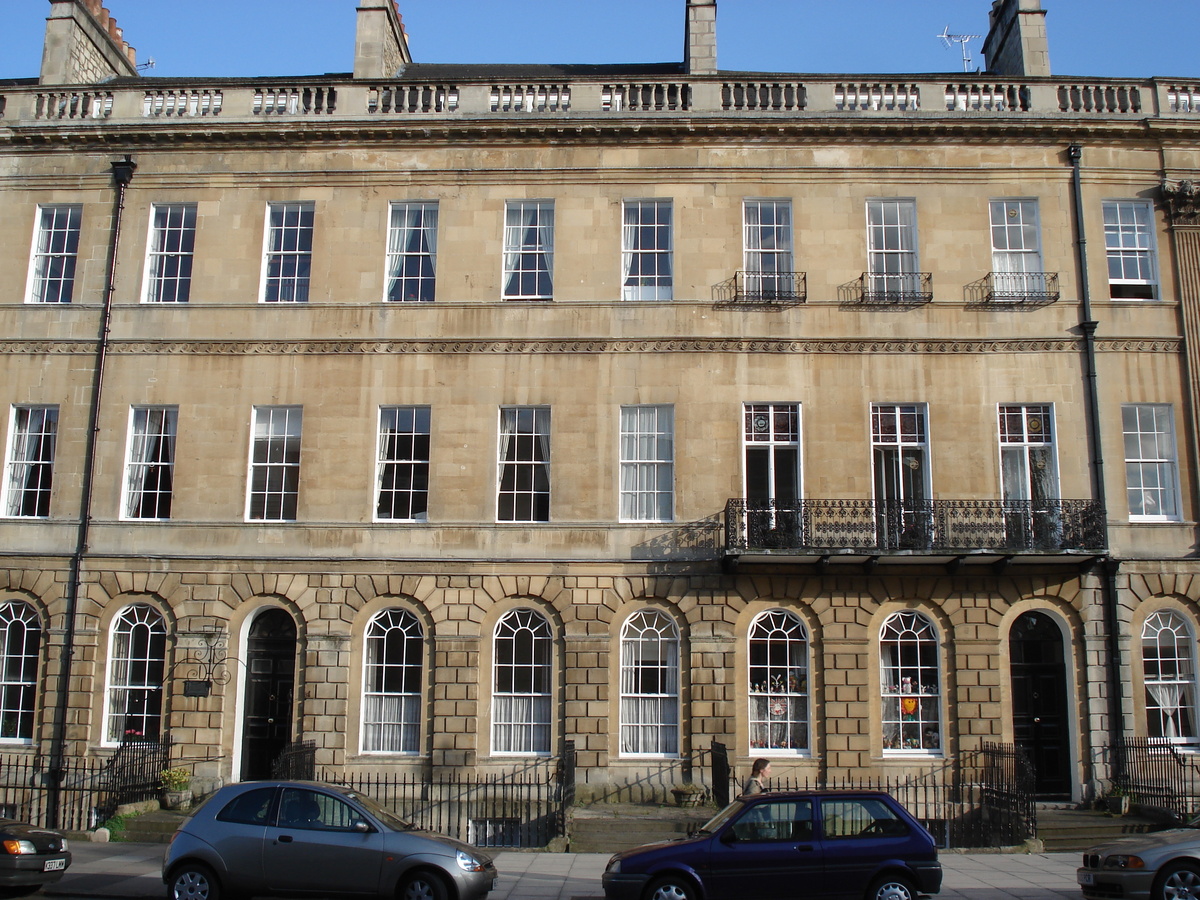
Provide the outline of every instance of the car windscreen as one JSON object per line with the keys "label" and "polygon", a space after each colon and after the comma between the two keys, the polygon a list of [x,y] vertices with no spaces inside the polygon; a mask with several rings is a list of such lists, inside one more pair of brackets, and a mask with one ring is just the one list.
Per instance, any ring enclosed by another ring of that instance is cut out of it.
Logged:
{"label": "car windscreen", "polygon": [[416,827],[413,824],[402,819],[398,816],[385,808],[369,796],[356,792],[347,792],[345,796],[362,806],[365,810],[387,827],[399,831],[410,830]]}
{"label": "car windscreen", "polygon": [[741,800],[736,800],[720,811],[701,827],[700,832],[713,833],[725,823],[738,814],[744,808],[745,804]]}

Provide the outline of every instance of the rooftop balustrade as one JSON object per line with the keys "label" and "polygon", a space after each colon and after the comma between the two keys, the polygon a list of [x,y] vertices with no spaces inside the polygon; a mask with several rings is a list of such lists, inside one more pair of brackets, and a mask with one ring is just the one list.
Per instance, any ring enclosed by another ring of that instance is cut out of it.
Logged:
{"label": "rooftop balustrade", "polygon": [[294,118],[377,119],[385,116],[430,119],[553,117],[645,118],[684,115],[733,119],[764,118],[799,120],[815,117],[942,118],[977,119],[991,117],[1012,119],[1059,118],[1114,119],[1168,118],[1200,121],[1200,80],[1082,80],[1043,78],[1015,82],[921,76],[908,79],[782,76],[610,78],[591,76],[558,80],[422,79],[415,77],[387,82],[367,82],[341,78],[159,80],[66,87],[14,83],[0,86],[0,120],[10,125],[20,122],[127,121],[141,119],[274,120]]}

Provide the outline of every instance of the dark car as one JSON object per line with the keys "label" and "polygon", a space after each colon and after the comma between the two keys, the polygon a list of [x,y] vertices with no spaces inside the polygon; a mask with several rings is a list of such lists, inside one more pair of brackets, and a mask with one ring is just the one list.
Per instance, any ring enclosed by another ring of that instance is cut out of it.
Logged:
{"label": "dark car", "polygon": [[20,893],[23,887],[31,892],[39,887],[59,881],[72,861],[67,840],[60,833],[10,819],[0,819],[0,847],[4,852],[0,854],[0,888],[10,894]]}
{"label": "dark car", "polygon": [[494,888],[498,876],[491,857],[470,845],[439,834],[418,830],[361,794],[348,788],[315,782],[265,781],[240,783],[219,789],[178,828],[164,857],[163,874],[171,900],[218,900],[222,896],[373,896],[399,900],[479,900]]}
{"label": "dark car", "polygon": [[644,846],[614,854],[602,879],[607,900],[737,900],[805,897],[838,900],[911,900],[921,893],[931,894],[940,891],[942,873],[934,841],[925,828],[888,794],[868,791],[818,791],[810,792],[774,792],[738,798],[687,839]]}

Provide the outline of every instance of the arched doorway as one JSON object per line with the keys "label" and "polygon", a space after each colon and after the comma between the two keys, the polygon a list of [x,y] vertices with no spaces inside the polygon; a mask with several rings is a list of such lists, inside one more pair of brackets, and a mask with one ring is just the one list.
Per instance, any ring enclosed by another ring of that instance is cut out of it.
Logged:
{"label": "arched doorway", "polygon": [[1012,688],[1013,731],[1015,743],[1025,751],[1034,767],[1036,794],[1047,798],[1067,798],[1071,792],[1070,736],[1067,696],[1067,680],[1063,634],[1055,619],[1042,612],[1032,611],[1019,616],[1010,631],[1009,642]]}
{"label": "arched doorway", "polygon": [[241,780],[270,778],[272,764],[292,738],[294,685],[297,643],[296,623],[288,613],[280,609],[266,609],[254,619],[247,636],[246,679],[243,710],[241,761]]}

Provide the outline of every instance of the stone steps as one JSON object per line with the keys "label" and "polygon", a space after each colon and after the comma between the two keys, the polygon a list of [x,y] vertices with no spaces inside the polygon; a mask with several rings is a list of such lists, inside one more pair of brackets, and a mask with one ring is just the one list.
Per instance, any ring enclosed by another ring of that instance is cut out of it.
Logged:
{"label": "stone steps", "polygon": [[1082,851],[1099,843],[1126,835],[1138,834],[1161,829],[1161,825],[1150,819],[1133,815],[1115,816],[1103,811],[1071,809],[1049,809],[1039,808],[1037,812],[1037,838],[1042,841],[1046,852],[1061,852]]}
{"label": "stone steps", "polygon": [[576,808],[572,813],[569,828],[569,852],[598,853],[610,853],[652,842],[677,839],[698,828],[716,812],[715,808],[703,807],[690,809],[668,806],[625,804],[596,804],[592,806]]}
{"label": "stone steps", "polygon": [[120,839],[129,842],[158,843],[168,843],[181,822],[186,818],[186,813],[167,810],[157,810],[130,817],[125,820],[125,829]]}

